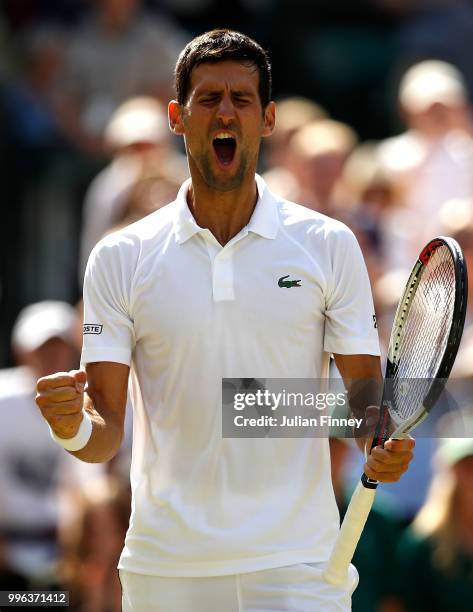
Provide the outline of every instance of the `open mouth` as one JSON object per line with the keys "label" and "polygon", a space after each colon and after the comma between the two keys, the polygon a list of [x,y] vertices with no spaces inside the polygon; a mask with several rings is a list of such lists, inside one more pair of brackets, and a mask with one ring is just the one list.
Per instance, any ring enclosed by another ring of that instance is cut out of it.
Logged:
{"label": "open mouth", "polygon": [[216,154],[217,158],[221,165],[225,166],[229,166],[233,161],[236,149],[236,141],[233,137],[228,134],[223,133],[219,133],[213,140],[213,147]]}

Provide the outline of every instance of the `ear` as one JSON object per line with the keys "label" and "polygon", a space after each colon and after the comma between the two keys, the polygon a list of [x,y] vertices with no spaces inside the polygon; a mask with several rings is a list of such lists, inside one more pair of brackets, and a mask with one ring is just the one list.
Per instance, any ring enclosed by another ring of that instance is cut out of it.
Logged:
{"label": "ear", "polygon": [[262,135],[264,137],[270,136],[274,130],[275,124],[275,111],[276,113],[275,103],[272,101],[268,103],[268,104],[264,111],[264,123]]}
{"label": "ear", "polygon": [[171,100],[168,105],[168,118],[170,130],[176,135],[180,135],[184,134],[184,127],[182,121],[182,108],[180,104],[175,100]]}

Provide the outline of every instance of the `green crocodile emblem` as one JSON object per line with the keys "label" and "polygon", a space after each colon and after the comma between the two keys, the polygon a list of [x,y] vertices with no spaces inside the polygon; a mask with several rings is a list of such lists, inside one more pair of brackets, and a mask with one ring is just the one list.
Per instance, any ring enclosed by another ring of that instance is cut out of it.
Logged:
{"label": "green crocodile emblem", "polygon": [[278,279],[278,286],[282,288],[301,287],[300,283],[302,279],[296,280],[286,280],[284,279],[288,279],[290,275],[289,274]]}

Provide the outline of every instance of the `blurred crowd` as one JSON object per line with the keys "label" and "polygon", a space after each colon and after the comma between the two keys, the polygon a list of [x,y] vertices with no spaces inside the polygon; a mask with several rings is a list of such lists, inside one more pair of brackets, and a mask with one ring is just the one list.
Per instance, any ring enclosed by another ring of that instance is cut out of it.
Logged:
{"label": "blurred crowd", "polygon": [[[435,234],[455,236],[464,250],[470,270],[473,259],[473,69],[469,58],[473,50],[473,3],[468,0],[320,0],[311,7],[299,0],[240,0],[232,4],[210,0],[41,0],[5,0],[0,7],[0,194],[3,204],[0,275],[0,560],[0,589],[59,588],[71,591],[71,609],[81,612],[113,612],[120,609],[120,587],[115,569],[129,520],[129,469],[132,422],[129,408],[126,440],[119,456],[106,466],[82,464],[55,445],[34,403],[34,382],[39,376],[78,367],[81,342],[81,284],[89,252],[104,234],[140,218],[173,200],[188,172],[182,142],[169,134],[165,105],[172,94],[172,71],[179,51],[192,36],[215,26],[237,27],[269,48],[273,60],[277,119],[276,133],[263,144],[260,172],[273,192],[343,221],[356,233],[364,254],[372,284],[379,331],[384,355],[397,302],[419,249]],[[436,433],[442,440],[418,439],[418,459],[401,483],[389,487],[370,518],[355,558],[362,579],[353,599],[355,612],[471,611],[473,590],[473,441],[468,438],[449,438],[449,428]],[[336,497],[343,515],[360,462],[348,440],[331,440],[333,475]],[[464,338],[455,374],[473,381],[473,302],[470,298]],[[473,406],[464,406],[468,419]]]}

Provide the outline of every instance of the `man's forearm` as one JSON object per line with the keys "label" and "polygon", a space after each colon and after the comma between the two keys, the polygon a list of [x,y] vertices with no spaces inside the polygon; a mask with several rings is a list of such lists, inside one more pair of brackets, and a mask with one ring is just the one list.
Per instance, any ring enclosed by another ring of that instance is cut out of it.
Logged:
{"label": "man's forearm", "polygon": [[100,407],[100,412],[95,408],[93,400],[86,393],[84,396],[84,409],[90,417],[93,427],[91,436],[85,447],[78,451],[69,451],[72,455],[85,462],[94,463],[99,463],[108,461],[113,458],[118,451],[120,447],[123,435],[122,428],[119,424],[115,423],[113,419],[107,417],[107,411],[102,407]]}
{"label": "man's forearm", "polygon": [[383,386],[383,379],[379,357],[368,355],[338,355],[334,355],[336,364],[347,388],[350,411],[355,417],[363,420],[362,427],[353,432],[358,447],[364,454],[366,442],[370,445],[378,418]]}

